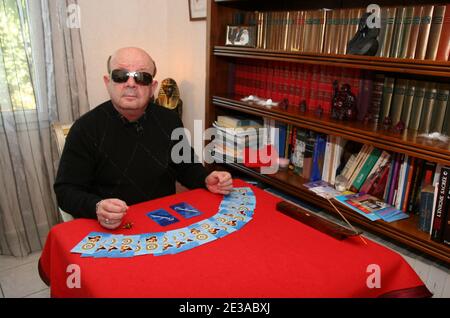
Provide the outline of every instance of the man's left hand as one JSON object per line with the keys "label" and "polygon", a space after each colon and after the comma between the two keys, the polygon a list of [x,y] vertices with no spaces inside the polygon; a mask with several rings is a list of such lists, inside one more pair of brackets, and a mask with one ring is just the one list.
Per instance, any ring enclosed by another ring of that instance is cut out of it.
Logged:
{"label": "man's left hand", "polygon": [[233,187],[231,174],[229,172],[221,171],[214,171],[206,177],[205,181],[207,189],[211,192],[214,193],[226,195],[230,193],[230,192]]}

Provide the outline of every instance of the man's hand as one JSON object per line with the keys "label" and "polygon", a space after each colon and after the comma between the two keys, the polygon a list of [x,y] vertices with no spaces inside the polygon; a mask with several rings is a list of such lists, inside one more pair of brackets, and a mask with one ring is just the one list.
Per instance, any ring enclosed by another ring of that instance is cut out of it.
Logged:
{"label": "man's hand", "polygon": [[225,195],[229,194],[233,186],[232,183],[232,178],[230,173],[223,171],[214,171],[209,175],[207,176],[205,180],[206,186],[209,191],[213,193],[223,194]]}
{"label": "man's hand", "polygon": [[97,205],[97,209],[96,210],[98,222],[105,228],[113,230],[120,226],[122,220],[125,215],[128,208],[127,204],[123,201],[118,199],[105,199],[100,201]]}

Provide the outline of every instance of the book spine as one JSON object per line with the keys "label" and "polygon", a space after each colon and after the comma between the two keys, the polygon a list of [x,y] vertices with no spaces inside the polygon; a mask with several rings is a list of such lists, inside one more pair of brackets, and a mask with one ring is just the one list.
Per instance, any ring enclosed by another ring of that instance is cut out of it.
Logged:
{"label": "book spine", "polygon": [[398,57],[400,44],[401,44],[403,27],[403,20],[405,13],[406,8],[404,7],[398,7],[396,13],[396,15],[394,19],[394,26],[393,33],[391,41],[391,46],[389,54],[389,57],[394,57],[394,58]]}
{"label": "book spine", "polygon": [[414,96],[417,83],[415,80],[410,80],[407,87],[405,91],[405,94],[403,106],[401,118],[401,120],[405,125],[406,128],[409,128],[410,121]]}
{"label": "book spine", "polygon": [[428,83],[426,88],[425,93],[422,112],[420,122],[419,131],[425,133],[430,133],[432,121],[432,116],[436,100],[436,96],[437,92],[436,83],[430,82],[432,83]]}
{"label": "book spine", "polygon": [[419,216],[418,229],[427,233],[430,231],[432,214],[433,213],[434,187],[430,185],[422,190],[420,194]]}
{"label": "book spine", "polygon": [[418,41],[415,54],[415,59],[424,59],[426,54],[427,45],[429,37],[434,7],[433,5],[428,5],[423,8],[421,19],[419,32]]}
{"label": "book spine", "polygon": [[428,41],[425,59],[435,60],[437,55],[438,48],[445,15],[446,8],[445,4],[441,6],[435,6],[434,10],[430,29],[430,33]]}
{"label": "book spine", "polygon": [[410,6],[405,8],[405,14],[403,18],[403,26],[402,39],[399,48],[397,57],[402,58],[406,58],[407,54],[409,40],[410,40],[412,25],[413,16],[414,12],[414,7]]}
{"label": "book spine", "polygon": [[436,58],[436,60],[443,61],[447,61],[449,60],[450,50],[450,4],[447,4],[446,7],[444,19],[443,21],[443,25],[439,42]]}
{"label": "book spine", "polygon": [[393,92],[394,88],[395,78],[391,77],[386,77],[384,82],[383,93],[381,108],[379,117],[381,122],[389,115],[392,100]]}
{"label": "book spine", "polygon": [[432,229],[431,240],[438,242],[442,242],[443,238],[444,223],[446,210],[448,206],[447,198],[449,190],[449,181],[450,167],[445,166],[441,169],[441,173],[439,182],[439,186],[436,207],[434,211],[434,215]]}
{"label": "book spine", "polygon": [[405,95],[405,91],[408,84],[408,80],[404,79],[398,79],[395,84],[394,91],[394,93],[390,109],[390,117],[392,121],[392,124],[395,125],[400,121],[402,112],[403,103]]}
{"label": "book spine", "polygon": [[415,6],[412,8],[414,8],[412,16],[411,27],[410,35],[406,52],[405,58],[409,59],[413,59],[415,55],[416,47],[418,39],[420,27],[421,14],[422,14],[423,7],[421,6]]}
{"label": "book spine", "polygon": [[380,53],[380,57],[389,57],[390,50],[393,36],[395,18],[397,10],[397,8],[386,8],[386,27],[385,27],[383,43],[381,43],[382,49]]}
{"label": "book spine", "polygon": [[377,161],[381,154],[381,152],[379,149],[375,148],[376,149],[373,149],[369,156],[364,163],[359,173],[355,179],[350,190],[354,192],[358,192],[361,187]]}
{"label": "book spine", "polygon": [[437,90],[436,99],[434,110],[432,117],[431,132],[437,132],[441,133],[443,126],[449,98],[450,88],[450,84],[446,83],[440,83]]}

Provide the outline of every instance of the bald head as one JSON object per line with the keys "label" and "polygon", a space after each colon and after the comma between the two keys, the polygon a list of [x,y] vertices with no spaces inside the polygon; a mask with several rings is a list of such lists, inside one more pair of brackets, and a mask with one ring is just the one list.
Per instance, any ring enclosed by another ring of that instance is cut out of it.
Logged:
{"label": "bald head", "polygon": [[[119,113],[126,117],[130,121],[137,120],[144,113],[146,108],[153,96],[158,84],[156,80],[154,80],[148,84],[140,81],[135,78],[136,72],[141,72],[148,73],[154,77],[156,73],[156,68],[154,60],[150,57],[148,53],[139,48],[131,47],[120,49],[113,53],[108,60],[108,74],[103,77],[104,82],[110,96],[113,105]],[[127,75],[126,81],[120,80],[113,81],[111,74],[113,70],[121,70],[126,71]]]}
{"label": "bald head", "polygon": [[108,75],[114,68],[119,68],[124,65],[124,62],[128,64],[131,60],[136,65],[140,67],[144,70],[150,71],[150,74],[155,77],[157,70],[156,65],[154,61],[148,53],[142,49],[135,47],[127,47],[119,49],[115,52],[108,58],[107,65]]}

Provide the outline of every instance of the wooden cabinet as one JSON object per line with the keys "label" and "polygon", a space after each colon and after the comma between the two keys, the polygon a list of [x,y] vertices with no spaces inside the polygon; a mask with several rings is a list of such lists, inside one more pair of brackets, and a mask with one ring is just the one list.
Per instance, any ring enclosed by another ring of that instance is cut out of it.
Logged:
{"label": "wooden cabinet", "polygon": [[[233,78],[236,64],[257,61],[265,61],[270,64],[279,62],[296,64],[337,66],[352,69],[369,70],[393,76],[401,76],[411,79],[440,82],[450,82],[450,62],[336,54],[313,53],[230,46],[225,46],[227,25],[232,25],[237,13],[300,10],[313,10],[327,7],[332,9],[365,7],[371,2],[359,1],[317,1],[313,2],[291,1],[211,0],[208,4],[208,19],[206,117],[206,127],[211,127],[218,114],[230,112],[254,115],[273,119],[277,121],[309,129],[317,132],[339,136],[349,140],[372,145],[381,149],[407,154],[411,156],[450,166],[450,142],[432,141],[419,137],[417,131],[407,129],[400,133],[385,129],[379,124],[369,124],[361,122],[347,122],[331,119],[327,116],[318,117],[311,113],[301,113],[295,105],[290,105],[285,109],[251,105],[241,101],[234,91]],[[450,264],[450,248],[443,244],[432,241],[427,234],[417,229],[417,216],[412,216],[405,220],[389,223],[382,221],[372,222],[340,204],[341,210],[350,221],[357,225],[375,233],[381,235]],[[286,192],[319,206],[330,213],[335,213],[329,203],[306,189],[303,184],[308,181],[289,171],[283,171],[270,175],[264,175],[242,165],[231,163],[226,166],[252,176]],[[383,1],[378,5],[401,6],[409,5],[404,1]],[[418,1],[422,4],[436,3],[431,1]]]}

